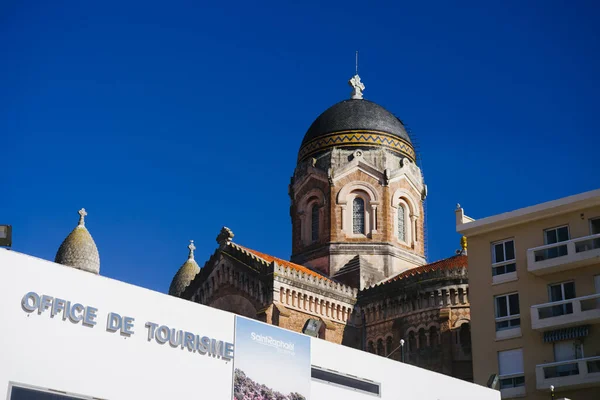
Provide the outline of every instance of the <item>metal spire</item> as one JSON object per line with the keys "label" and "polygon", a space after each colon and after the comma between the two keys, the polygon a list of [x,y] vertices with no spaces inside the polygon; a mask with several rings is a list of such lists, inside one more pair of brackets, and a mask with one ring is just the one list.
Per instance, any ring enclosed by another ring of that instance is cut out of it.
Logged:
{"label": "metal spire", "polygon": [[362,83],[358,74],[358,51],[356,51],[356,55],[355,74],[349,81],[349,85],[353,88],[351,95],[351,99],[363,99],[362,91],[365,89],[365,85]]}

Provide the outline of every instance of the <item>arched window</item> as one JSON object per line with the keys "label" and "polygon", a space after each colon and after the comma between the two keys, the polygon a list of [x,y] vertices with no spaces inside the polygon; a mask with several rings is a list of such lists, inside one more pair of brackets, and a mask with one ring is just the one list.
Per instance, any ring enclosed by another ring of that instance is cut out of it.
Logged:
{"label": "arched window", "polygon": [[460,326],[459,335],[460,344],[464,352],[468,354],[471,352],[471,343],[470,324],[468,323],[464,323]]}
{"label": "arched window", "polygon": [[398,239],[402,241],[406,241],[406,235],[405,214],[405,210],[404,205],[400,204],[397,211],[398,215]]}
{"label": "arched window", "polygon": [[383,341],[382,339],[378,339],[377,342],[377,354],[381,356],[384,356],[384,348]]}
{"label": "arched window", "polygon": [[386,340],[386,356],[389,356],[393,350],[392,347],[392,337],[390,336],[388,336]]}
{"label": "arched window", "polygon": [[364,200],[359,197],[355,197],[353,201],[353,234],[365,234],[365,207]]}
{"label": "arched window", "polygon": [[373,353],[374,355],[375,351],[374,345],[373,341],[369,341],[368,344],[368,351],[369,353]]}
{"label": "arched window", "polygon": [[426,347],[427,345],[427,339],[424,328],[421,328],[419,331],[418,337],[419,343],[419,349],[422,349]]}
{"label": "arched window", "polygon": [[411,331],[408,336],[408,349],[411,353],[412,352],[416,351],[417,347],[416,342],[415,332],[413,331]]}
{"label": "arched window", "polygon": [[311,215],[311,238],[312,242],[314,242],[318,240],[319,236],[319,211],[318,206],[316,203],[312,206]]}
{"label": "arched window", "polygon": [[437,329],[435,326],[431,326],[429,330],[429,334],[430,346],[434,348],[437,348],[439,345]]}

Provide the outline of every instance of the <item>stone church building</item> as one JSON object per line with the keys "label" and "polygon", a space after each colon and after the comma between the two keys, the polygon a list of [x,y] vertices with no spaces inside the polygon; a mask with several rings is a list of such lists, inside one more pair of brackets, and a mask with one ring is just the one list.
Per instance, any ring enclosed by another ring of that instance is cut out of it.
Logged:
{"label": "stone church building", "polygon": [[472,380],[466,245],[452,257],[428,264],[425,257],[423,204],[427,190],[410,136],[401,120],[376,103],[363,99],[364,86],[357,74],[348,82],[352,88],[351,98],[331,106],[314,121],[305,134],[299,150],[297,164],[288,189],[291,201],[292,243],[291,261],[280,259],[238,244],[231,229],[223,228],[217,238],[218,248],[201,269],[195,261],[191,243],[189,258],[175,275],[170,288],[170,294],[251,318],[416,365],[467,380]]}
{"label": "stone church building", "polygon": [[[376,103],[363,99],[364,86],[357,74],[349,82],[352,88],[351,98],[338,103],[323,112],[310,126],[301,143],[297,163],[289,188],[292,229],[292,252],[290,262],[238,244],[231,229],[223,228],[217,238],[218,247],[201,269],[195,260],[194,244],[190,242],[188,258],[174,276],[169,291],[172,295],[275,325],[402,361],[467,380],[472,380],[466,241],[461,242],[462,249],[449,258],[428,264],[425,256],[423,203],[427,190],[410,136],[400,119]],[[80,223],[61,245],[56,257],[57,262],[98,274],[100,266],[98,251],[84,223],[85,210],[80,210]]]}

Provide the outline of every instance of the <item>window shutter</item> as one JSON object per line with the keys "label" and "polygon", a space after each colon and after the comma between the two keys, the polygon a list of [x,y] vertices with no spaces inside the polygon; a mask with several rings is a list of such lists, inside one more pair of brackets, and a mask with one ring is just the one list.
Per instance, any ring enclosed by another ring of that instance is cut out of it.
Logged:
{"label": "window shutter", "polygon": [[498,353],[499,375],[502,376],[524,373],[523,356],[522,349],[514,349],[516,350],[503,351]]}

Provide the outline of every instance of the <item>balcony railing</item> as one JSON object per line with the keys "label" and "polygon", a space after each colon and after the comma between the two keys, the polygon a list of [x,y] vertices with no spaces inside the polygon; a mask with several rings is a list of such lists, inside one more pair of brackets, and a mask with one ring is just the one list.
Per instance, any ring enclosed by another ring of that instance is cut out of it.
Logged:
{"label": "balcony railing", "polygon": [[537,330],[572,326],[583,323],[600,323],[600,293],[571,299],[553,302],[531,306],[531,313],[532,329]]}
{"label": "balcony railing", "polygon": [[543,390],[548,390],[551,385],[562,388],[584,386],[588,387],[593,386],[600,386],[600,357],[591,357],[579,359],[536,365],[536,380],[537,388]]}
{"label": "balcony railing", "polygon": [[534,274],[539,275],[567,270],[596,263],[600,263],[600,233],[588,236],[582,237],[548,245],[541,246],[527,250],[528,271]]}

